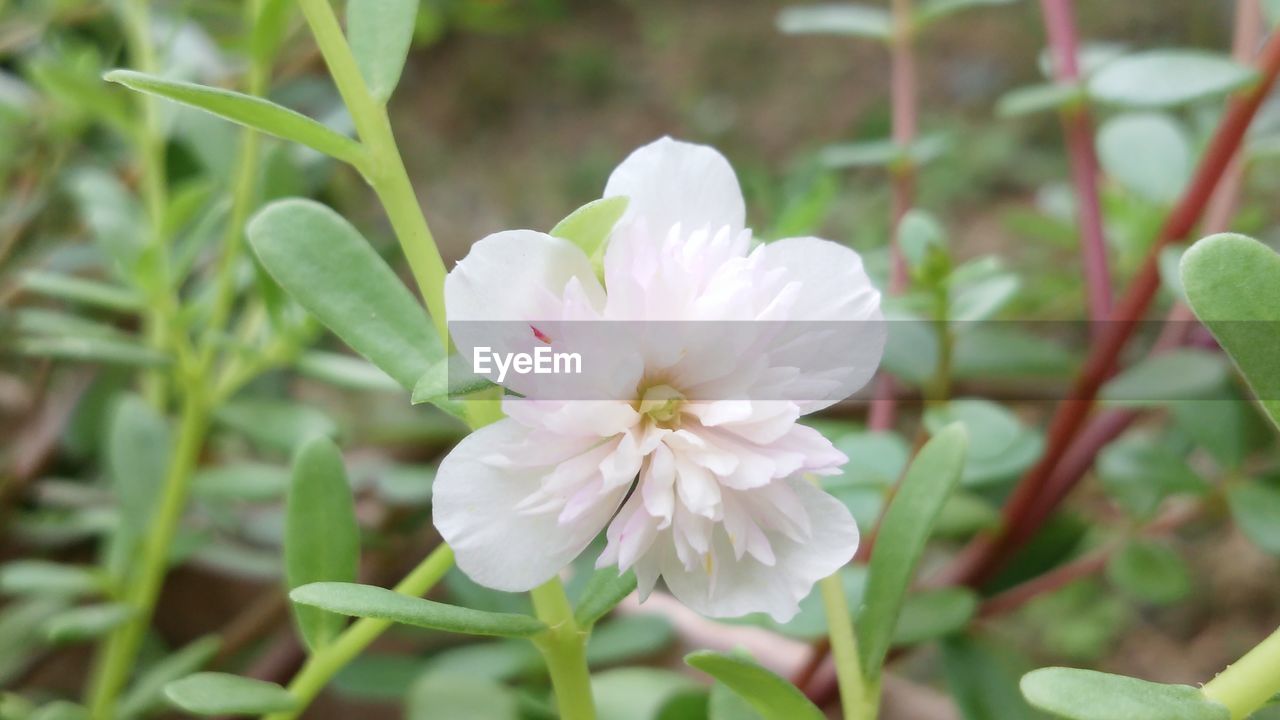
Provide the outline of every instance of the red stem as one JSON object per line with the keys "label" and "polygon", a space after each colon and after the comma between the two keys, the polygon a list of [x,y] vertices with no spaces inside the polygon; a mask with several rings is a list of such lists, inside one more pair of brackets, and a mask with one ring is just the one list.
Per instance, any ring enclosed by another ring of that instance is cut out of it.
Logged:
{"label": "red stem", "polygon": [[1261,78],[1253,88],[1232,100],[1189,185],[1161,229],[1145,261],[1122,300],[1111,313],[1067,399],[1060,404],[1050,424],[1046,451],[1038,463],[1023,477],[1004,509],[1002,533],[978,540],[941,578],[946,582],[979,586],[988,580],[1019,544],[1036,532],[1045,517],[1044,506],[1037,507],[1058,464],[1085,423],[1100,388],[1112,372],[1121,350],[1148,308],[1159,286],[1157,258],[1167,244],[1186,238],[1233,161],[1248,126],[1280,73],[1280,34],[1273,34],[1264,46],[1258,65]]}
{"label": "red stem", "polygon": [[[1064,109],[1061,114],[1075,194],[1090,318],[1096,323],[1108,317],[1112,303],[1112,292],[1098,186],[1099,167],[1094,145],[1092,120],[1087,106],[1081,104]],[[1043,15],[1050,46],[1054,59],[1054,72],[1057,82],[1076,85],[1080,79],[1077,57],[1078,44],[1071,0],[1042,0]]]}

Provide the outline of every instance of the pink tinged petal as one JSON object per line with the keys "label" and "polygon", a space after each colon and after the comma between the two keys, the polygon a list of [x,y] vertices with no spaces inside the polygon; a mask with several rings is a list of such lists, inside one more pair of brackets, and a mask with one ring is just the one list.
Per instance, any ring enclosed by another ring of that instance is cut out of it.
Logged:
{"label": "pink tinged petal", "polygon": [[770,446],[776,450],[795,453],[804,458],[802,469],[806,472],[822,475],[837,474],[842,466],[848,462],[848,456],[834,446],[830,440],[812,427],[797,424],[783,437]]}
{"label": "pink tinged petal", "polygon": [[673,453],[664,445],[659,445],[649,457],[641,478],[638,490],[646,510],[653,516],[661,520],[659,528],[665,528],[671,524],[673,518],[675,498],[674,488],[676,472]]}
{"label": "pink tinged petal", "polygon": [[530,428],[539,428],[551,433],[568,436],[612,437],[629,429],[639,421],[640,416],[628,402],[597,400],[572,400],[564,401],[523,399],[508,396],[503,403],[504,412],[512,419]]}
{"label": "pink tinged petal", "polygon": [[710,442],[709,434],[680,429],[672,433],[664,442],[681,458],[706,468],[713,473],[723,476],[735,472],[740,458],[735,454]]}
{"label": "pink tinged petal", "polygon": [[858,532],[849,511],[836,499],[804,481],[794,480],[788,483],[808,517],[813,533],[807,540],[797,541],[783,536],[771,535],[773,563],[768,565],[751,552],[736,560],[726,533],[717,533],[714,556],[718,563],[709,573],[705,567],[689,568],[667,556],[662,559],[662,576],[671,592],[682,602],[699,613],[712,617],[736,617],[755,612],[765,612],[779,622],[786,622],[796,615],[800,601],[809,594],[817,581],[834,573],[851,559],[858,545]]}
{"label": "pink tinged petal", "polygon": [[741,232],[745,223],[745,209],[742,194],[734,171],[724,156],[711,147],[678,141],[665,137],[633,151],[612,173],[605,188],[604,197],[625,196],[630,200],[625,217],[643,217],[654,232],[664,233],[677,222],[690,229],[729,226],[732,233]]}
{"label": "pink tinged petal", "polygon": [[[857,253],[849,248],[819,238],[803,237],[785,239],[759,246],[751,256],[763,271],[784,270],[788,279],[799,283],[799,291],[790,299],[786,319],[794,321],[770,353],[771,364],[802,368],[802,379],[822,378],[830,381],[816,392],[811,388],[797,388],[790,398],[801,402],[802,412],[809,413],[843,399],[865,385],[876,371],[883,353],[886,331],[880,307],[880,294],[872,284]],[[835,341],[831,336],[830,329],[835,329]]]}
{"label": "pink tinged petal", "polygon": [[682,453],[675,451],[676,483],[677,493],[684,508],[695,515],[710,519],[716,518],[720,500],[720,488],[719,483],[713,474],[705,468],[683,457]]}
{"label": "pink tinged petal", "polygon": [[450,321],[507,320],[555,320],[560,318],[560,305],[571,280],[575,281],[573,294],[575,302],[589,301],[595,307],[603,307],[604,294],[589,260],[581,250],[571,242],[530,230],[512,230],[492,234],[475,243],[449,274],[445,282],[446,303]]}
{"label": "pink tinged petal", "polygon": [[640,502],[632,500],[624,508],[610,525],[607,532],[608,542],[606,548],[596,563],[597,568],[616,564],[620,572],[624,572],[633,566],[639,558],[649,550],[658,534],[657,521],[645,511]]}
{"label": "pink tinged petal", "polygon": [[556,512],[529,513],[516,510],[521,501],[538,489],[544,468],[496,468],[480,460],[484,457],[502,453],[506,448],[519,444],[527,431],[515,422],[505,419],[481,429],[461,441],[442,462],[433,487],[433,520],[440,534],[456,553],[459,568],[477,583],[504,591],[526,591],[550,579],[578,555],[606,525],[625,493],[623,488],[603,497],[594,509],[571,524],[558,523]]}
{"label": "pink tinged petal", "polygon": [[785,401],[756,401],[750,403],[751,415],[740,420],[726,421],[722,422],[719,427],[754,443],[764,445],[772,443],[782,437],[793,429],[801,414],[797,403]]}

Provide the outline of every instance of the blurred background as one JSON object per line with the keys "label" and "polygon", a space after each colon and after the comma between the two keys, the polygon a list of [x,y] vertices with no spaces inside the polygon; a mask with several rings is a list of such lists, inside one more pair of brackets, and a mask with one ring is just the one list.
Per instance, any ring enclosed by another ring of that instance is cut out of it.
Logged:
{"label": "blurred background", "polygon": [[[751,223],[764,238],[817,234],[861,249],[883,280],[891,194],[885,169],[824,163],[823,147],[890,135],[889,55],[880,44],[844,37],[783,35],[776,26],[783,3],[756,1],[423,0],[414,48],[389,112],[425,212],[449,264],[489,232],[518,227],[545,230],[577,206],[598,197],[609,171],[634,148],[664,134],[714,145],[730,158],[742,181]],[[54,361],[3,350],[37,315],[14,316],[10,309],[47,306],[21,280],[31,268],[77,273],[98,263],[90,235],[131,231],[138,177],[130,160],[128,91],[99,80],[105,70],[128,63],[121,28],[105,3],[82,0],[0,0],[0,313],[0,560],[27,557],[93,562],[95,537],[112,521],[100,471],[105,418],[113,394],[131,382],[124,368]],[[463,431],[445,415],[406,405],[403,393],[342,389],[304,372],[264,373],[245,393],[257,401],[224,413],[206,449],[178,564],[167,581],[146,653],[218,632],[226,640],[213,665],[283,681],[302,662],[280,589],[281,473],[299,424],[332,423],[351,465],[366,546],[364,579],[384,583],[399,577],[435,542],[427,504],[433,465]],[[1014,318],[1078,319],[1086,315],[1061,129],[1054,113],[998,119],[995,104],[1011,88],[1043,81],[1039,3],[1025,0],[967,12],[919,37],[917,48],[920,133],[941,137],[944,149],[919,175],[917,204],[940,218],[959,260],[993,254],[1025,281],[1004,312]],[[1096,577],[1073,583],[1005,617],[983,622],[983,649],[1013,668],[1065,662],[1164,681],[1201,681],[1280,621],[1279,565],[1222,517],[1226,506],[1212,503],[1182,534],[1187,584],[1175,604],[1135,602]],[[507,679],[527,674],[528,658],[497,643],[444,650],[439,636],[398,630],[346,670],[305,716],[309,718],[395,718],[413,680],[431,663],[472,663]],[[806,633],[754,634],[748,624],[713,626],[657,601],[601,629],[598,665],[678,666],[681,649],[728,643],[799,661]],[[1164,46],[1230,50],[1234,4],[1227,0],[1083,1],[1076,4],[1083,41],[1135,49]],[[164,24],[158,66],[174,77],[215,85],[236,83],[243,47],[236,1],[153,2]],[[218,203],[239,137],[233,125],[171,105],[162,111],[175,201],[191,205],[176,222],[198,234],[201,211]],[[377,202],[356,173],[296,147],[269,139],[265,142],[264,199],[307,194],[336,207],[392,258],[398,251]],[[0,608],[0,685],[29,694],[77,694],[90,660],[89,645],[47,643],[35,631],[47,615],[14,599]],[[351,128],[309,36],[294,17],[274,68],[271,98],[339,128]],[[1159,203],[1132,205],[1130,190],[1110,180],[1104,190],[1117,277],[1132,271],[1165,211]],[[927,646],[902,658],[894,673],[908,680],[890,695],[917,708],[898,717],[957,717],[942,691],[943,655]],[[1280,179],[1275,163],[1253,166],[1235,229],[1270,237]],[[472,608],[513,609],[526,600],[483,590],[453,572],[444,592]],[[1217,109],[1179,115],[1193,147],[1208,137]],[[1102,518],[1116,512],[1097,489],[1086,489],[1076,504]],[[1032,424],[1046,407],[1024,402],[1014,411]],[[319,336],[320,349],[342,351],[333,337]]]}

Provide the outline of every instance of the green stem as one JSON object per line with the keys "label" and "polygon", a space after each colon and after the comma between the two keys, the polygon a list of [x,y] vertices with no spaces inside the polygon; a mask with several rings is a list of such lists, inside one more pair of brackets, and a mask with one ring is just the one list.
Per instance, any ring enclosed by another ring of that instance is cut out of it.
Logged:
{"label": "green stem", "polygon": [[820,581],[819,585],[827,620],[831,651],[835,664],[844,720],[875,720],[875,702],[864,680],[859,652],[846,593],[840,575],[836,573]]}
{"label": "green stem", "polygon": [[[299,716],[333,676],[350,662],[393,623],[388,620],[364,618],[352,624],[331,643],[310,656],[301,670],[289,684],[288,689],[299,703],[294,710],[264,716],[266,720],[291,720]],[[393,588],[396,592],[416,597],[423,595],[432,588],[453,565],[454,557],[452,549],[442,543]]]}
{"label": "green stem", "polygon": [[552,580],[532,590],[531,596],[537,616],[550,628],[534,640],[546,663],[554,691],[561,720],[595,720],[595,711],[586,656],[586,643],[589,633],[580,629],[575,622],[571,605],[558,578]]}
{"label": "green stem", "polygon": [[1242,720],[1263,706],[1280,691],[1280,628],[1235,663],[1229,666],[1201,689],[1204,696],[1227,707],[1233,720]]}
{"label": "green stem", "polygon": [[159,504],[141,550],[140,566],[130,577],[123,599],[134,611],[132,619],[112,634],[101,652],[89,699],[90,715],[96,720],[111,720],[116,699],[133,669],[139,647],[150,620],[168,564],[173,539],[185,507],[191,478],[203,445],[209,417],[208,407],[199,393],[193,392],[184,399],[177,442],[170,460]]}
{"label": "green stem", "polygon": [[367,177],[387,214],[442,341],[448,338],[443,290],[446,269],[413,188],[392,132],[385,106],[372,98],[329,0],[299,0],[300,6],[337,87],[351,115],[357,131],[369,154]]}

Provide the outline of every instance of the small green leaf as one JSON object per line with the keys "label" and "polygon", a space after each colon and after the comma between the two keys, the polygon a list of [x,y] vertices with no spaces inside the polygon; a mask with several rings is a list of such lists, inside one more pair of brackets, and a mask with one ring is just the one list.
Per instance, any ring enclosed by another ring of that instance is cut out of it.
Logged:
{"label": "small green leaf", "polygon": [[[294,459],[286,509],[284,554],[287,584],[291,588],[322,581],[353,582],[357,579],[360,551],[360,538],[353,499],[340,451],[332,441],[324,437],[315,439],[300,447]],[[294,605],[294,616],[306,644],[314,652],[328,645],[346,626],[346,617],[310,607]]]}
{"label": "small green leaf", "polygon": [[967,440],[964,426],[954,423],[941,430],[922,448],[909,468],[893,500],[885,512],[869,566],[869,578],[862,612],[857,616],[857,629],[864,672],[870,681],[878,679],[883,662],[891,645],[893,633],[908,589],[934,524],[945,502],[958,483],[965,463]]}
{"label": "small green leaf", "polygon": [[164,687],[164,695],[179,708],[196,715],[255,715],[276,712],[286,712],[297,708],[298,702],[286,689],[275,683],[220,672],[199,672],[169,683]]}
{"label": "small green leaf", "polygon": [[1119,588],[1144,601],[1160,604],[1169,604],[1183,598],[1191,592],[1191,575],[1182,560],[1173,550],[1151,541],[1143,540],[1129,541],[1119,552],[1112,555],[1107,566],[1107,577]]}
{"label": "small green leaf", "polygon": [[70,643],[93,639],[104,635],[127,622],[134,614],[134,610],[127,605],[115,603],[107,603],[75,607],[52,617],[45,623],[44,630],[49,641],[56,643]]}
{"label": "small green leaf", "polygon": [[588,640],[586,655],[588,665],[594,667],[614,665],[642,658],[651,658],[670,648],[677,638],[675,629],[666,617],[659,615],[637,614],[622,616],[603,623],[593,629]]}
{"label": "small green leaf", "polygon": [[84,706],[72,702],[58,700],[44,705],[23,720],[89,720],[90,716],[87,710]]}
{"label": "small green leaf", "polygon": [[128,70],[113,70],[105,75],[105,80],[122,84],[136,91],[161,97],[208,112],[238,124],[288,140],[298,142],[363,170],[367,156],[359,143],[328,128],[311,118],[263,99],[223,89],[162,78]]}
{"label": "small green leaf", "polygon": [[289,485],[289,470],[283,467],[254,462],[245,462],[205,468],[196,472],[192,480],[192,492],[199,497],[208,500],[231,500],[258,502],[278,499],[286,493]]}
{"label": "small green leaf", "polygon": [[10,343],[12,350],[23,355],[91,363],[145,367],[160,367],[168,364],[171,360],[168,356],[130,340],[104,337],[58,337],[21,338]]}
{"label": "small green leaf", "polygon": [[662,708],[680,696],[698,688],[697,682],[685,675],[667,670],[647,667],[626,667],[595,674],[591,676],[591,688],[599,718],[611,720],[659,720]]}
{"label": "small green leaf", "polygon": [[950,143],[947,135],[937,134],[929,134],[919,138],[908,147],[901,147],[891,139],[886,139],[829,145],[821,150],[819,158],[824,165],[834,168],[867,167],[879,166],[890,167],[906,164],[922,166],[941,156],[949,147]]}
{"label": "small green leaf", "polygon": [[1005,93],[997,102],[996,115],[1003,118],[1011,118],[1051,110],[1057,110],[1077,104],[1085,97],[1084,90],[1080,85],[1052,82],[1020,87]]}
{"label": "small green leaf", "polygon": [[132,283],[138,280],[138,264],[143,251],[144,215],[137,200],[116,176],[98,168],[83,168],[72,171],[67,178],[68,188],[81,218],[90,230],[94,241],[105,253],[118,277]]}
{"label": "small green leaf", "polygon": [[636,590],[637,582],[634,572],[618,573],[616,567],[606,567],[595,572],[589,581],[575,610],[575,621],[581,627],[588,628],[614,608],[622,600]]}
{"label": "small green leaf", "polygon": [[1280,486],[1273,482],[1250,480],[1231,485],[1228,490],[1228,500],[1233,517],[1242,532],[1256,545],[1263,550],[1273,555],[1280,555]]}
{"label": "small green leaf", "polygon": [[1080,669],[1055,667],[1036,670],[1025,675],[1020,683],[1023,694],[1034,707],[1070,720],[1230,720],[1230,714],[1226,708],[1207,699],[1195,687],[1153,683],[1133,678]]}
{"label": "small green leaf", "polygon": [[381,587],[349,583],[321,582],[297,587],[289,593],[294,602],[350,616],[382,619],[409,625],[464,634],[512,637],[529,637],[547,628],[537,619],[525,615],[486,612],[444,604],[400,594]]}
{"label": "small green leaf", "polygon": [[420,0],[360,0],[356,2],[348,2],[346,14],[348,40],[360,71],[375,102],[383,104],[389,99],[400,79],[413,38]]}
{"label": "small green leaf", "polygon": [[291,453],[303,443],[317,437],[336,437],[339,430],[332,419],[316,408],[291,401],[260,397],[246,396],[230,401],[219,408],[215,413],[215,420],[243,434],[261,446]]}
{"label": "small green leaf", "polygon": [[1177,201],[1190,177],[1193,164],[1193,154],[1190,141],[1182,126],[1167,114],[1153,112],[1117,114],[1104,122],[1097,133],[1097,150],[1100,163],[1107,176],[1143,198],[1164,205],[1170,205]]}
{"label": "small green leaf", "polygon": [[33,559],[11,561],[0,566],[0,592],[11,595],[56,595],[72,597],[97,594],[105,589],[104,578],[96,568],[70,565]]}
{"label": "small green leaf", "polygon": [[833,3],[794,6],[785,8],[778,14],[777,25],[780,31],[787,34],[817,34],[850,36],[884,40],[890,39],[892,32],[892,18],[884,8],[854,3]]}
{"label": "small green leaf", "polygon": [[922,265],[932,248],[943,252],[947,252],[947,239],[945,231],[932,214],[918,209],[912,209],[904,215],[898,227],[898,242],[909,265],[915,267]]}
{"label": "small green leaf", "polygon": [[1226,384],[1228,369],[1222,356],[1211,351],[1196,349],[1176,349],[1151,356],[1128,368],[1105,384],[1099,393],[1100,399],[1135,406],[1152,406],[1180,400],[1213,399],[1219,397]]}
{"label": "small green leaf", "polygon": [[964,629],[977,610],[978,598],[974,592],[965,588],[943,588],[914,593],[906,597],[893,634],[894,646],[911,645],[941,638]]}
{"label": "small green leaf", "polygon": [[1161,49],[1124,56],[1106,63],[1087,82],[1088,93],[1097,101],[1132,107],[1170,107],[1205,99],[1235,90],[1253,81],[1257,74],[1250,68],[1240,64],[1223,55],[1195,50]]}
{"label": "small green leaf", "polygon": [[1043,441],[1037,432],[1025,426],[1017,415],[1002,405],[981,399],[959,398],[926,411],[923,424],[932,433],[937,433],[951,423],[963,423],[968,439],[962,481],[969,486],[987,485],[1005,480],[1026,469],[1038,458],[1043,446]]}
{"label": "small green leaf", "polygon": [[405,702],[405,720],[462,720],[468,718],[479,720],[518,720],[521,716],[515,693],[506,685],[489,678],[462,674],[444,668],[430,670],[415,681],[409,690]]}
{"label": "small green leaf", "polygon": [[1110,444],[1102,450],[1097,459],[1097,473],[1106,492],[1131,514],[1140,518],[1150,517],[1167,496],[1178,493],[1201,494],[1208,489],[1207,484],[1188,465],[1185,459],[1173,449],[1167,439],[1144,434],[1130,434]]}
{"label": "small green leaf", "polygon": [[413,388],[411,402],[415,404],[430,403],[438,405],[446,405],[451,400],[482,391],[496,386],[489,379],[471,372],[465,359],[455,353],[436,362],[418,379]]}
{"label": "small green leaf", "polygon": [[1242,235],[1218,234],[1197,242],[1183,255],[1181,272],[1188,299],[1197,316],[1210,330],[1223,348],[1229,353],[1274,424],[1280,427],[1280,332],[1276,332],[1280,318],[1280,256],[1263,244]]}
{"label": "small green leaf", "polygon": [[108,472],[120,509],[122,526],[138,531],[149,526],[152,511],[168,471],[170,440],[169,428],[164,418],[157,414],[153,408],[137,395],[127,395],[118,400],[112,414],[107,439],[106,456]]}
{"label": "small green leaf", "polygon": [[409,390],[445,352],[421,305],[354,227],[331,209],[309,200],[291,199],[273,203],[258,213],[248,225],[247,236],[266,269],[298,302],[360,354],[368,359]]}
{"label": "small green leaf", "polygon": [[916,12],[916,21],[917,27],[923,27],[952,14],[968,9],[1012,4],[1019,0],[926,0]]}
{"label": "small green leaf", "polygon": [[983,641],[970,637],[960,636],[949,638],[941,643],[943,670],[950,694],[965,720],[1038,720],[1042,716],[1032,710],[1018,690],[1018,677],[1026,670],[1012,667],[1014,659]]}
{"label": "small green leaf", "polygon": [[58,273],[33,270],[21,274],[22,287],[27,291],[70,302],[122,312],[135,312],[144,308],[144,302],[141,296],[130,288],[112,283],[99,281]]}
{"label": "small green leaf", "polygon": [[207,636],[196,640],[179,650],[161,659],[146,669],[123,696],[117,706],[117,714],[124,719],[139,717],[150,713],[163,703],[165,685],[196,672],[213,658],[220,645],[220,639],[214,636]]}
{"label": "small green leaf", "polygon": [[362,359],[345,354],[319,351],[308,351],[299,356],[296,365],[299,372],[303,375],[341,387],[359,390],[386,392],[399,392],[403,390],[396,381],[376,366]]}
{"label": "small green leaf", "polygon": [[684,660],[687,664],[712,676],[746,700],[766,720],[823,720],[825,716],[804,694],[788,681],[750,660],[732,655],[707,651],[701,651],[687,655]]}
{"label": "small green leaf", "polygon": [[579,208],[556,224],[549,234],[572,242],[594,261],[598,261],[604,252],[605,243],[613,228],[625,213],[629,200],[624,196],[616,196],[593,201]]}

